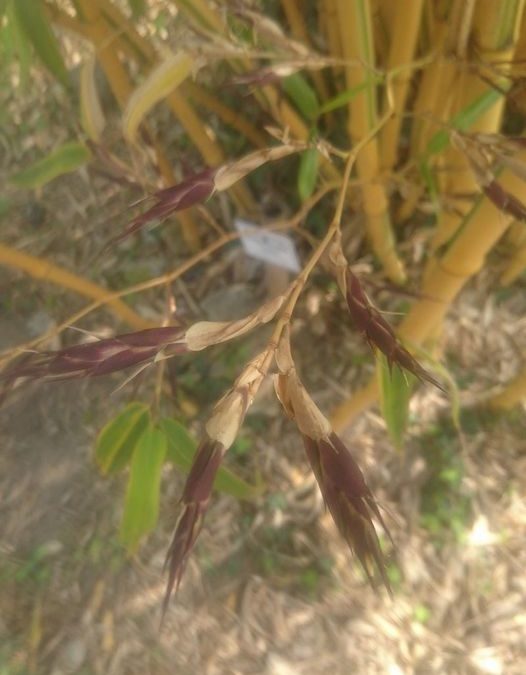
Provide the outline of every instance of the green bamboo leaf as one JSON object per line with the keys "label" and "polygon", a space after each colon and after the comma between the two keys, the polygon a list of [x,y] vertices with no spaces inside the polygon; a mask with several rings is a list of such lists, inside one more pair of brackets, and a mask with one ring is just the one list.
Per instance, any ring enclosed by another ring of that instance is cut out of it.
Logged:
{"label": "green bamboo leaf", "polygon": [[377,352],[377,372],[380,388],[380,401],[382,414],[385,421],[389,435],[393,443],[398,450],[402,449],[409,416],[409,404],[415,377],[395,365],[390,368],[386,355]]}
{"label": "green bamboo leaf", "polygon": [[307,120],[311,121],[315,120],[318,115],[319,109],[319,103],[315,92],[304,77],[300,73],[296,73],[280,80],[284,90],[294,103],[298,109]]}
{"label": "green bamboo leaf", "polygon": [[140,17],[145,14],[146,8],[146,0],[128,0],[128,4],[129,4],[132,15],[135,19]]}
{"label": "green bamboo leaf", "polygon": [[10,63],[16,53],[20,76],[20,84],[22,88],[26,88],[29,81],[29,70],[31,63],[31,46],[25,34],[21,28],[15,12],[12,0],[6,6],[6,16],[7,20],[3,28],[2,40],[2,44],[5,48],[6,63]]}
{"label": "green bamboo leaf", "polygon": [[[159,425],[166,435],[168,445],[166,459],[188,474],[197,448],[197,444],[188,433],[184,426],[175,420],[168,418],[164,418]],[[255,486],[246,482],[231,471],[224,467],[219,467],[214,484],[214,488],[221,492],[228,494],[240,500],[248,500],[253,499],[261,493],[261,486]]]}
{"label": "green bamboo leaf", "polygon": [[419,359],[424,360],[429,364],[433,373],[437,375],[446,382],[449,394],[448,398],[450,405],[452,422],[456,430],[460,433],[461,429],[460,416],[461,411],[460,402],[460,392],[458,386],[454,377],[450,371],[428,351],[421,346],[411,343],[408,346],[413,354]]}
{"label": "green bamboo leaf", "polygon": [[165,433],[148,425],[138,440],[132,458],[131,468],[120,531],[120,540],[131,554],[135,551],[142,537],[154,529],[158,519],[161,476],[167,445]]}
{"label": "green bamboo leaf", "polygon": [[[466,131],[487,111],[504,95],[501,91],[494,89],[490,89],[469,104],[462,110],[451,118],[448,123],[448,127],[462,131]],[[435,134],[430,140],[424,153],[426,159],[433,155],[440,153],[448,146],[449,142],[450,133],[449,129],[442,129]]]}
{"label": "green bamboo leaf", "polygon": [[309,148],[301,154],[298,175],[298,193],[301,201],[304,202],[311,196],[315,188],[318,175],[318,152],[316,148]]}
{"label": "green bamboo leaf", "polygon": [[101,431],[98,437],[95,448],[95,461],[103,475],[117,472],[126,466],[131,458],[135,445],[145,429],[150,419],[148,405],[137,402],[132,402],[119,414],[111,420]]}
{"label": "green bamboo leaf", "polygon": [[71,85],[68,71],[62,57],[59,45],[47,17],[39,0],[15,0],[14,8],[19,24],[32,44],[38,56],[47,68],[67,89]]}
{"label": "green bamboo leaf", "polygon": [[10,182],[19,187],[36,189],[43,186],[58,176],[71,172],[88,162],[91,157],[91,153],[86,146],[78,142],[67,142],[30,166],[11,177]]}
{"label": "green bamboo leaf", "polygon": [[6,21],[0,21],[0,53],[2,65],[3,67],[7,67],[13,61],[16,50],[15,38],[13,26],[13,21],[9,15],[12,11],[12,7],[11,2],[5,5],[4,10],[6,13]]}
{"label": "green bamboo leaf", "polygon": [[327,101],[319,108],[318,113],[320,115],[330,112],[346,105],[351,101],[361,92],[367,89],[372,84],[377,84],[383,81],[383,78],[374,76],[367,79],[367,80],[356,86],[348,89]]}

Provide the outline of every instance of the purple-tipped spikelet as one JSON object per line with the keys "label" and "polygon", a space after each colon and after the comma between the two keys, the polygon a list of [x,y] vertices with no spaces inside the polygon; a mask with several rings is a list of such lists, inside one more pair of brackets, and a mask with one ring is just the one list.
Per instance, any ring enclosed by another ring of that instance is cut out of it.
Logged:
{"label": "purple-tipped spikelet", "polygon": [[188,559],[202,526],[205,514],[209,503],[215,477],[224,455],[235,439],[248,409],[264,378],[269,364],[267,353],[263,352],[248,363],[232,387],[216,405],[212,415],[206,425],[206,437],[199,447],[186,482],[181,500],[183,506],[167,556],[165,566],[168,570],[168,580],[162,615],[164,619],[173,590],[177,591]]}
{"label": "purple-tipped spikelet", "polygon": [[206,438],[199,447],[186,482],[181,500],[183,510],[177,524],[173,538],[166,557],[165,567],[168,571],[168,581],[163,606],[163,617],[166,612],[173,590],[177,591],[189,557],[202,526],[204,518],[211,496],[214,480],[224,454],[225,449],[220,442]]}
{"label": "purple-tipped spikelet", "polygon": [[152,360],[162,352],[167,356],[186,352],[187,348],[184,339],[184,332],[181,328],[167,327],[159,327],[121,335],[110,338],[66,348],[61,350],[30,353],[23,356],[19,362],[2,373],[0,377],[10,383],[20,379],[34,379],[61,380],[73,378],[92,377],[104,375]]}
{"label": "purple-tipped spikelet", "polygon": [[315,475],[326,505],[340,533],[359,560],[370,582],[374,587],[374,577],[371,564],[375,565],[386,588],[391,592],[389,582],[386,575],[384,559],[372,520],[372,516],[376,517],[389,537],[389,533],[372,494],[358,465],[338,436],[333,432],[324,438],[314,439],[302,434],[307,457]]}
{"label": "purple-tipped spikelet", "polygon": [[339,531],[360,562],[370,582],[374,586],[374,567],[376,567],[383,582],[390,593],[390,588],[385,569],[384,559],[372,519],[374,515],[391,539],[373,496],[359,467],[346,447],[332,429],[331,424],[318,408],[298,378],[286,340],[282,340],[278,348],[277,361],[281,374],[275,378],[276,393],[289,417],[296,423],[303,440],[307,456],[326,504]]}
{"label": "purple-tipped spikelet", "polygon": [[214,168],[208,168],[187,178],[176,185],[157,191],[153,196],[157,201],[150,209],[133,219],[123,233],[111,240],[109,244],[122,240],[139,229],[147,223],[156,220],[163,220],[173,213],[190,207],[205,201],[216,192],[220,192],[228,189],[242,178],[269,161],[275,161],[309,147],[305,141],[289,141],[280,145],[257,150],[236,160]]}
{"label": "purple-tipped spikelet", "polygon": [[425,369],[417,361],[399,342],[391,326],[369,300],[366,295],[357,276],[347,267],[345,276],[346,298],[350,316],[356,328],[364,336],[371,348],[380,350],[387,358],[390,369],[395,364],[407,370],[421,380],[424,380],[445,391],[443,386]]}
{"label": "purple-tipped spikelet", "polygon": [[179,183],[170,187],[157,191],[152,195],[156,202],[152,207],[132,220],[124,232],[113,239],[112,243],[120,241],[134,233],[148,223],[156,220],[162,221],[175,212],[186,209],[196,204],[206,201],[215,191],[214,177],[216,169],[209,168],[190,176]]}

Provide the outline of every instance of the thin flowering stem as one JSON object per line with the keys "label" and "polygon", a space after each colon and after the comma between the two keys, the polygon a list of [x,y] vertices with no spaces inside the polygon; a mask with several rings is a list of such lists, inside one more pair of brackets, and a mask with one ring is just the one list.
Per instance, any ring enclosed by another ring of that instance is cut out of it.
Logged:
{"label": "thin flowering stem", "polygon": [[[172,282],[179,278],[218,250],[241,237],[240,232],[230,232],[223,235],[170,272],[150,280],[133,285],[121,290],[109,293],[104,297],[89,304],[77,312],[69,316],[65,321],[36,338],[21,345],[14,349],[5,350],[0,358],[0,367],[4,367],[15,358],[24,352],[35,347],[41,343],[48,341],[92,312],[117,299],[136,293],[140,293]],[[293,216],[265,226],[268,231],[275,231],[291,229],[298,226],[312,208],[330,192],[336,189],[340,183],[328,182],[309,198]]]}
{"label": "thin flowering stem", "polygon": [[284,328],[289,323],[296,304],[307,281],[312,271],[319,261],[340,228],[347,189],[351,173],[357,154],[370,137],[367,137],[348,153],[342,181],[339,192],[337,206],[332,220],[325,235],[296,279],[294,283],[288,300],[285,305],[277,322],[271,338],[271,342],[275,347],[278,344]]}

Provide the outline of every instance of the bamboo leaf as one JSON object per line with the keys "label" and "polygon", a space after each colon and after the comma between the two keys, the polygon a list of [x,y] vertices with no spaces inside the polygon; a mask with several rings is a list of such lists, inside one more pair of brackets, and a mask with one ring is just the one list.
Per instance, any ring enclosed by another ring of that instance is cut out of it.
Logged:
{"label": "bamboo leaf", "polygon": [[96,60],[94,56],[90,56],[83,64],[80,71],[80,117],[82,126],[89,138],[95,142],[99,141],[105,125],[105,120],[97,89],[95,77],[95,70]]}
{"label": "bamboo leaf", "polygon": [[148,425],[138,440],[133,454],[120,531],[120,539],[130,553],[134,552],[143,536],[153,530],[158,520],[161,474],[167,447],[165,434],[160,430]]}
{"label": "bamboo leaf", "polygon": [[307,81],[299,72],[282,79],[282,86],[284,90],[294,103],[305,118],[310,121],[315,120],[318,115],[319,109],[319,105],[316,94]]}
{"label": "bamboo leaf", "polygon": [[461,411],[460,404],[460,392],[455,379],[449,370],[428,351],[421,346],[411,343],[410,346],[412,352],[420,359],[425,359],[429,364],[433,372],[437,374],[443,380],[447,383],[448,397],[450,403],[452,423],[457,431],[461,431],[460,415]]}
{"label": "bamboo leaf", "polygon": [[[483,114],[493,106],[503,95],[501,91],[494,89],[490,89],[469,104],[461,111],[455,115],[448,121],[448,127],[462,131],[468,130],[479,118]],[[450,138],[450,129],[442,129],[435,134],[430,140],[424,153],[426,159],[433,155],[440,153],[448,146]]]}
{"label": "bamboo leaf", "polygon": [[46,67],[67,89],[70,85],[69,74],[61,54],[60,47],[45,13],[41,1],[29,0],[15,0],[13,7],[20,26],[32,44],[38,56]]}
{"label": "bamboo leaf", "polygon": [[20,83],[23,88],[26,88],[29,80],[29,70],[31,63],[31,45],[21,27],[16,15],[13,5],[13,0],[6,5],[6,16],[7,20],[3,28],[1,40],[5,50],[6,62],[10,61],[16,52],[20,75]]}
{"label": "bamboo leaf", "polygon": [[377,352],[377,372],[380,388],[380,396],[381,412],[386,424],[389,435],[393,443],[398,450],[402,449],[409,416],[409,405],[412,387],[415,381],[415,377],[397,367],[390,367],[387,359],[384,354]]}
{"label": "bamboo leaf", "polygon": [[299,198],[302,202],[306,201],[312,194],[316,185],[318,174],[318,152],[316,148],[310,148],[301,154],[297,181]]}
{"label": "bamboo leaf", "polygon": [[128,0],[128,4],[129,4],[132,15],[135,19],[140,17],[145,14],[146,8],[146,0]]}
{"label": "bamboo leaf", "polygon": [[123,411],[111,420],[101,431],[97,439],[95,449],[95,461],[103,475],[117,472],[127,465],[137,442],[149,422],[149,409],[147,405],[139,402],[132,402]]}
{"label": "bamboo leaf", "polygon": [[318,113],[320,115],[327,113],[339,108],[347,105],[351,101],[360,93],[368,88],[372,83],[377,84],[383,81],[383,78],[377,77],[372,77],[354,87],[349,88],[326,102],[319,108]]}
{"label": "bamboo leaf", "polygon": [[[197,449],[197,444],[188,433],[184,426],[175,420],[166,418],[161,421],[160,426],[167,438],[167,450],[166,459],[188,474]],[[214,484],[214,488],[221,492],[228,494],[240,500],[248,500],[253,499],[261,493],[261,487],[252,485],[240,478],[233,472],[224,467],[219,467]]]}
{"label": "bamboo leaf", "polygon": [[130,142],[135,142],[139,125],[146,115],[154,106],[177,88],[190,74],[196,65],[195,59],[182,51],[171,55],[156,67],[139,87],[132,94],[123,113],[122,125],[124,134]]}
{"label": "bamboo leaf", "polygon": [[57,177],[64,174],[72,172],[89,161],[91,154],[86,146],[78,142],[67,142],[30,166],[11,177],[10,182],[19,187],[35,189],[41,187]]}

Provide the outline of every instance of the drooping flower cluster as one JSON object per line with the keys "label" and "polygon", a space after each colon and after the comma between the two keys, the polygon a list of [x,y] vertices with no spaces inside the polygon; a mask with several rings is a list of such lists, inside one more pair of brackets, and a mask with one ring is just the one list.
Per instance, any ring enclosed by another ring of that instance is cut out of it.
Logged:
{"label": "drooping flower cluster", "polygon": [[333,430],[330,423],[316,405],[298,378],[290,353],[287,336],[280,344],[277,360],[280,372],[275,381],[276,392],[288,416],[295,422],[302,437],[307,457],[315,476],[327,507],[340,533],[359,560],[371,584],[375,585],[375,566],[385,587],[391,591],[385,568],[385,563],[372,518],[376,518],[390,538],[389,533],[373,496],[358,465],[345,445]]}

